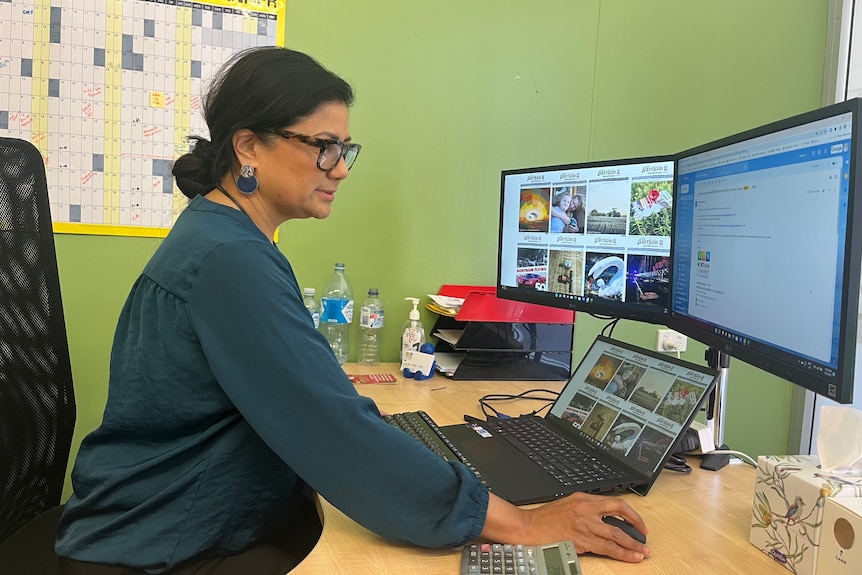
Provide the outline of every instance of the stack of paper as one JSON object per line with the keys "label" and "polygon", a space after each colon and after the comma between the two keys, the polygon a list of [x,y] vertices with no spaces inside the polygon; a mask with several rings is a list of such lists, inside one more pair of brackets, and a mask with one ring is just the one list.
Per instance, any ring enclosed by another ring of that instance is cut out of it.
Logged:
{"label": "stack of paper", "polygon": [[438,371],[449,377],[450,377],[454,374],[465,355],[464,353],[438,352],[435,355],[435,366]]}
{"label": "stack of paper", "polygon": [[446,316],[452,317],[456,316],[461,306],[465,302],[464,298],[460,298],[447,296],[443,296],[438,294],[427,294],[432,301],[431,301],[426,304],[426,308],[435,313]]}
{"label": "stack of paper", "polygon": [[455,347],[457,347],[457,343],[464,331],[463,329],[438,329],[433,332],[432,336],[433,335]]}

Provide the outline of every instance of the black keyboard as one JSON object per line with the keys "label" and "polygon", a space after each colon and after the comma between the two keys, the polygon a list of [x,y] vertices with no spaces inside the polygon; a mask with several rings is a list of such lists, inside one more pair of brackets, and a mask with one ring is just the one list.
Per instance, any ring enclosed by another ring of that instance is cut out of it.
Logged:
{"label": "black keyboard", "polygon": [[622,478],[625,474],[620,470],[611,468],[588,452],[570,442],[544,425],[538,417],[527,416],[519,418],[492,420],[482,423],[485,427],[501,436],[552,475],[562,484],[566,486],[584,485],[600,480]]}
{"label": "black keyboard", "polygon": [[459,461],[467,466],[481,482],[487,486],[483,476],[474,466],[451,442],[427,413],[420,411],[398,413],[382,416],[385,421],[405,432],[447,461]]}

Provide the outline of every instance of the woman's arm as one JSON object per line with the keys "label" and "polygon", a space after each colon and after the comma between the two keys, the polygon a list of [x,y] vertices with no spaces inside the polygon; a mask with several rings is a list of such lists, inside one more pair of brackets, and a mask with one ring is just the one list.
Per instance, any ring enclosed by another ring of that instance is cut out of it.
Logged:
{"label": "woman's arm", "polygon": [[569,229],[565,230],[569,233],[577,233],[579,229],[577,221],[566,212],[556,206],[551,205],[551,215],[561,220],[565,225]]}

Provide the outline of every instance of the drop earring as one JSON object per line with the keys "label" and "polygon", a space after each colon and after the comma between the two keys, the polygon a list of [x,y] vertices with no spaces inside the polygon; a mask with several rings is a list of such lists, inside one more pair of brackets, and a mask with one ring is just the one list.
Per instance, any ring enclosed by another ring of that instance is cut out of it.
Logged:
{"label": "drop earring", "polygon": [[258,181],[255,175],[253,166],[247,165],[243,165],[240,171],[240,175],[236,181],[236,185],[240,192],[244,194],[250,194],[256,191],[258,187]]}

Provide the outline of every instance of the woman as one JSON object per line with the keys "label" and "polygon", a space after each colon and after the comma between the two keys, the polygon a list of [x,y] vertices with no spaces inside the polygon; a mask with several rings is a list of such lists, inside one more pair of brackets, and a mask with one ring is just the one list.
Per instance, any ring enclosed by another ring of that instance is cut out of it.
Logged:
{"label": "woman", "polygon": [[611,381],[604,391],[625,398],[629,395],[630,389],[636,382],[638,374],[633,368],[628,368],[615,374]]}
{"label": "woman", "polygon": [[112,348],[108,399],[101,425],[83,441],[72,474],[74,492],[59,523],[57,547],[64,575],[285,573],[305,552],[296,542],[313,527],[297,519],[305,491],[309,486],[358,522],[388,539],[429,547],[454,547],[477,537],[534,544],[572,538],[580,552],[592,551],[634,563],[649,555],[648,548],[601,521],[603,515],[620,515],[645,532],[644,521],[622,499],[577,495],[531,510],[519,509],[490,494],[465,465],[449,464],[382,419],[373,401],[358,395],[308,314],[290,264],[272,242],[278,225],[291,219],[328,217],[338,189],[361,149],[351,141],[348,110],[354,95],[349,85],[304,54],[275,47],[247,50],[231,60],[213,83],[204,102],[210,140],[198,138],[193,151],[177,160],[172,173],[190,202],[133,287],[121,313]]}
{"label": "woman", "polygon": [[556,195],[552,204],[550,231],[553,233],[584,233],[585,210],[582,197],[578,193],[571,194],[566,189]]}
{"label": "woman", "polygon": [[562,233],[569,223],[568,211],[572,197],[566,192],[560,192],[555,196],[552,204],[550,228],[550,233]]}
{"label": "woman", "polygon": [[573,193],[568,212],[569,218],[570,216],[569,227],[572,233],[584,233],[585,219],[585,208],[582,196],[577,193]]}

